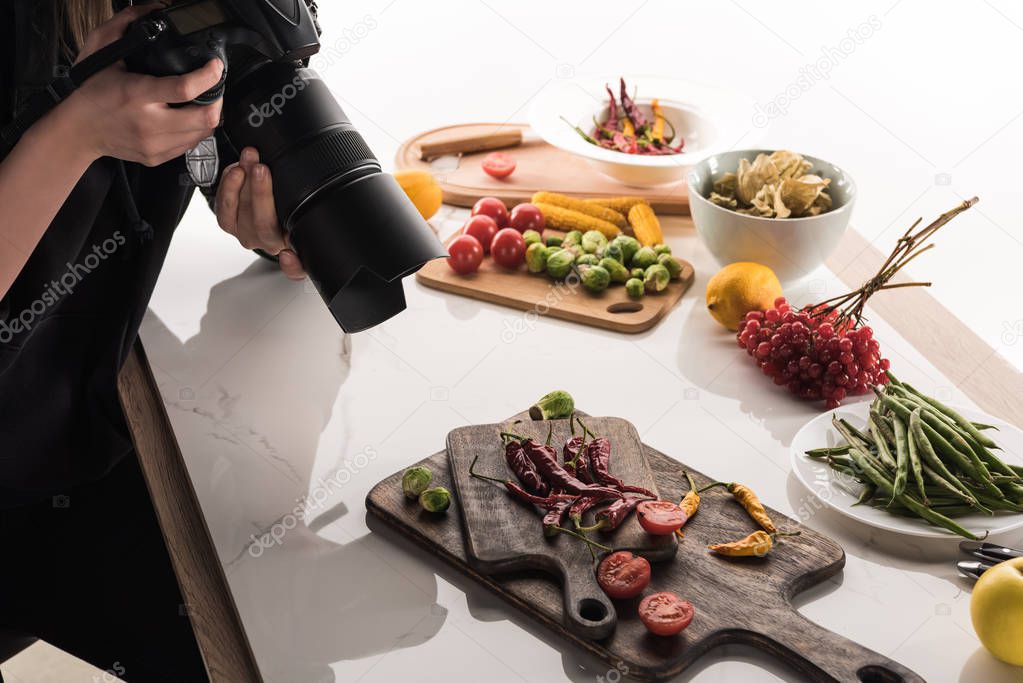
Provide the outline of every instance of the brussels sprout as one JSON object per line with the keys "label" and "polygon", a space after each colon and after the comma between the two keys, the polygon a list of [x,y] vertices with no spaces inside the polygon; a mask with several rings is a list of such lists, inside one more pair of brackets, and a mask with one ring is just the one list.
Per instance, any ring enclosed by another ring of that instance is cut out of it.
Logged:
{"label": "brussels sprout", "polygon": [[575,259],[575,255],[572,251],[565,249],[561,249],[549,254],[546,263],[546,269],[549,275],[554,278],[559,280],[565,278],[570,272]]}
{"label": "brussels sprout", "polygon": [[668,271],[671,279],[677,279],[680,275],[682,268],[681,264],[669,254],[661,254],[658,258],[658,263],[664,266]]}
{"label": "brussels sprout", "polygon": [[606,256],[600,260],[598,265],[608,271],[611,282],[618,283],[623,283],[629,278],[630,274],[629,270],[620,262],[612,258]]}
{"label": "brussels sprout", "polygon": [[550,250],[544,245],[538,242],[534,242],[528,246],[525,255],[525,261],[529,272],[534,273],[542,273],[545,271]]}
{"label": "brussels sprout", "polygon": [[535,243],[541,243],[543,242],[541,234],[535,230],[527,230],[522,233],[522,236],[527,247]]}
{"label": "brussels sprout", "polygon": [[610,283],[610,274],[606,269],[598,265],[594,266],[587,265],[580,268],[581,280],[583,286],[591,292],[598,293],[606,289]]}
{"label": "brussels sprout", "polygon": [[666,267],[658,263],[648,267],[645,272],[644,279],[645,288],[647,292],[660,292],[666,288],[670,280],[670,275]]}
{"label": "brussels sprout", "polygon": [[451,494],[449,490],[444,487],[434,487],[423,491],[419,497],[420,504],[423,509],[429,512],[443,512],[449,508],[451,500]]}
{"label": "brussels sprout", "polygon": [[642,280],[645,274],[645,270],[642,268],[635,267],[637,268],[632,268],[630,272],[631,278],[634,278]]}
{"label": "brussels sprout", "polygon": [[645,289],[643,280],[639,278],[633,277],[628,280],[625,284],[626,291],[629,297],[634,298],[641,298],[644,294]]}
{"label": "brussels sprout", "polygon": [[564,235],[562,243],[563,246],[574,245],[580,244],[583,236],[582,232],[577,230],[573,230]]}
{"label": "brussels sprout", "polygon": [[662,243],[654,246],[653,248],[656,254],[660,255],[665,254],[671,254],[672,252],[670,246]]}
{"label": "brussels sprout", "polygon": [[633,267],[643,268],[645,270],[650,266],[656,264],[658,255],[651,247],[642,247],[634,255],[630,264]]}
{"label": "brussels sprout", "polygon": [[562,246],[563,238],[558,236],[550,236],[546,238],[546,245],[549,247],[558,247]]}
{"label": "brussels sprout", "polygon": [[402,487],[404,494],[408,499],[413,500],[419,497],[421,493],[427,489],[432,478],[432,473],[429,468],[421,466],[416,466],[405,471],[402,478]]}
{"label": "brussels sprout", "polygon": [[623,254],[622,260],[624,264],[629,265],[637,251],[641,248],[641,244],[633,237],[626,235],[620,235],[615,238],[614,242],[621,247]]}
{"label": "brussels sprout", "polygon": [[574,399],[567,391],[555,390],[538,399],[529,409],[530,418],[534,420],[544,420],[565,418],[571,416],[575,409]]}
{"label": "brussels sprout", "polygon": [[623,264],[625,263],[623,250],[620,244],[612,241],[603,251],[603,257],[610,258],[615,260]]}
{"label": "brussels sprout", "polygon": [[581,245],[584,251],[588,253],[595,253],[607,246],[608,240],[599,230],[590,230],[583,234],[581,241]]}
{"label": "brussels sprout", "polygon": [[600,260],[595,254],[588,253],[584,253],[576,258],[575,263],[578,265],[588,265],[593,266],[598,264]]}

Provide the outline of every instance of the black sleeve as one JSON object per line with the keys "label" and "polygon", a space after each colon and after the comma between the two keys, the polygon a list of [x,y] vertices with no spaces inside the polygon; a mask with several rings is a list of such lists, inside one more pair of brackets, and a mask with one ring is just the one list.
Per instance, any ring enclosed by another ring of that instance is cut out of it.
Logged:
{"label": "black sleeve", "polygon": [[[199,188],[211,210],[215,212],[215,200],[219,185],[224,169],[238,161],[240,150],[235,150],[222,130],[218,128],[215,132],[219,161],[219,166],[216,179],[211,187],[203,187]],[[318,13],[317,0],[305,0],[313,18],[318,36],[323,34],[318,21]],[[308,60],[304,63],[308,66]]]}

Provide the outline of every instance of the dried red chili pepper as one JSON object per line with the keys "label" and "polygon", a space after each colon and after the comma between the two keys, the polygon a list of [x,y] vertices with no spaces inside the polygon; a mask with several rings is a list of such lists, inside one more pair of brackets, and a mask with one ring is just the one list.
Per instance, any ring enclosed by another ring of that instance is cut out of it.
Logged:
{"label": "dried red chili pepper", "polygon": [[572,504],[572,501],[559,501],[550,507],[543,519],[544,534],[547,536],[554,536],[560,529],[562,520]]}
{"label": "dried red chili pepper", "polygon": [[469,473],[472,477],[502,484],[512,494],[524,502],[548,508],[552,505],[562,502],[566,502],[570,504],[577,499],[577,495],[558,493],[554,493],[544,496],[532,494],[512,480],[493,477],[476,473],[475,468],[479,458],[478,453],[470,464]]}
{"label": "dried red chili pepper", "polygon": [[619,527],[630,512],[641,502],[647,498],[640,495],[627,495],[624,499],[618,500],[596,513],[594,525],[577,529],[581,532],[597,531],[611,531]]}
{"label": "dried red chili pepper", "polygon": [[[615,496],[621,497],[625,494],[607,487],[586,484],[570,473],[558,462],[557,453],[554,448],[537,442],[531,439],[523,439],[524,452],[533,464],[538,472],[547,482],[553,491],[560,491],[580,495],[588,492],[609,491]],[[514,438],[523,438],[513,434],[502,433],[502,436],[508,435]]]}
{"label": "dried red chili pepper", "polygon": [[[600,483],[622,491],[640,494],[654,499],[658,497],[650,491],[642,487],[627,484],[609,473],[609,461],[611,453],[611,442],[605,437],[594,437],[586,447],[586,456],[591,466],[596,481]],[[593,436],[592,432],[580,422],[586,434]]]}
{"label": "dried red chili pepper", "polygon": [[604,493],[598,493],[594,494],[585,494],[578,497],[572,504],[569,510],[569,518],[577,529],[582,525],[582,517],[589,509],[607,500],[611,496]]}
{"label": "dried red chili pepper", "polygon": [[607,118],[603,126],[612,130],[612,131],[616,131],[620,130],[620,126],[617,103],[614,95],[609,86],[610,85],[604,84],[609,97],[609,106]]}
{"label": "dried red chili pepper", "polygon": [[620,92],[621,103],[626,115],[634,125],[637,135],[647,124],[645,116],[628,94],[624,78],[620,78],[620,82],[621,94]]}
{"label": "dried red chili pepper", "polygon": [[549,487],[536,470],[532,463],[525,454],[521,442],[511,440],[505,446],[505,461],[527,491],[544,497],[549,491]]}

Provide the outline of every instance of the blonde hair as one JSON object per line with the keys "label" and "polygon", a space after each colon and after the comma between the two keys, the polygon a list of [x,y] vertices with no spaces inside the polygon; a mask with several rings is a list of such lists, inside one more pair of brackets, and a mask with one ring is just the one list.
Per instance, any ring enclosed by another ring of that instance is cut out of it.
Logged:
{"label": "blonde hair", "polygon": [[74,55],[84,43],[87,36],[94,28],[108,19],[112,16],[112,5],[110,0],[63,0],[60,4],[62,15],[60,19],[60,33],[63,37],[64,48],[67,53]]}

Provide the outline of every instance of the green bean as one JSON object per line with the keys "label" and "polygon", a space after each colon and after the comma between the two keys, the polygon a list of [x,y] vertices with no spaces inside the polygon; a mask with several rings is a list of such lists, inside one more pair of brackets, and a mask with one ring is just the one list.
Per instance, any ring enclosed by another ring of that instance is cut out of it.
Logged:
{"label": "green bean", "polygon": [[851,447],[847,444],[842,446],[812,449],[805,452],[806,455],[812,458],[820,458],[837,455],[846,455]]}
{"label": "green bean", "polygon": [[924,468],[925,474],[929,473],[934,481],[940,485],[947,485],[951,491],[958,492],[963,500],[971,504],[979,505],[975,497],[967,490],[959,487],[963,486],[958,480],[947,468],[935,452],[924,432],[920,416],[922,408],[918,408],[911,413],[909,425],[909,438],[915,441],[922,462],[926,464]]}
{"label": "green bean", "polygon": [[[847,440],[851,446],[850,454],[855,448],[860,448],[874,461],[875,456],[872,450],[874,445],[872,440],[868,441],[863,441],[854,434],[854,429],[847,421],[833,417],[833,425]],[[882,461],[878,461],[879,465],[888,470],[888,465]]]}
{"label": "green bean", "polygon": [[875,414],[871,414],[868,419],[868,428],[871,435],[876,446],[879,458],[884,462],[893,470],[897,471],[897,461],[892,455],[888,446],[888,442],[886,437],[878,424],[880,415]]}
{"label": "green bean", "polygon": [[911,467],[921,498],[926,505],[928,502],[928,497],[925,491],[925,484],[922,465],[918,450],[915,442],[908,434],[908,428],[902,420],[902,419],[896,416],[903,429],[906,430],[907,448],[907,453],[909,457]]}
{"label": "green bean", "polygon": [[867,482],[864,486],[863,490],[854,504],[853,507],[864,504],[871,500],[875,495],[877,488],[874,484]]}
{"label": "green bean", "polygon": [[1015,482],[1001,482],[996,484],[1003,492],[1007,496],[1012,495],[1018,503],[1023,503],[1023,486]]}
{"label": "green bean", "polygon": [[[873,444],[872,439],[843,418],[838,418],[838,422],[842,424],[852,436],[859,440],[864,444],[869,446]],[[852,443],[855,439],[847,439]]]}
{"label": "green bean", "polygon": [[905,389],[918,396],[942,413],[953,419],[962,429],[968,433],[981,444],[988,448],[999,448],[994,441],[982,433],[968,420],[956,411],[937,400],[918,391],[910,385],[903,383]]}
{"label": "green bean", "polygon": [[[933,525],[941,527],[972,540],[981,540],[978,536],[959,525],[951,519],[926,507],[907,494],[900,494],[895,496],[895,500]],[[890,496],[894,494],[893,484],[878,470],[872,464],[861,449],[855,447],[849,452],[857,463],[885,495]]]}
{"label": "green bean", "polygon": [[[969,441],[967,440],[968,434],[962,434],[959,429],[952,427],[946,430],[934,428],[944,436],[957,451],[966,455],[975,469],[975,475],[990,482],[993,481],[991,473]],[[932,410],[925,411],[925,415],[936,415]],[[984,448],[978,444],[979,449]]]}
{"label": "green bean", "polygon": [[994,425],[977,422],[972,422],[973,426],[977,429],[983,431],[988,430],[992,430],[999,431],[998,427]]}
{"label": "green bean", "polygon": [[989,494],[1001,497],[1001,492],[990,479],[990,475],[981,462],[979,470],[970,459],[955,448],[929,424],[922,422],[921,426],[924,434],[932,446],[940,452],[957,468],[975,480],[983,490]]}
{"label": "green bean", "polygon": [[[908,437],[905,424],[898,417],[893,415],[893,430],[895,438],[897,470],[893,488],[896,495],[904,492],[905,490],[908,477],[909,464],[909,456],[907,442]],[[922,475],[919,481],[922,486]]]}
{"label": "green bean", "polygon": [[996,471],[1006,475],[1016,477],[1017,482],[1023,483],[1023,472],[1019,472],[1005,463],[981,444],[970,436],[967,441],[981,460],[983,461],[990,470]]}

